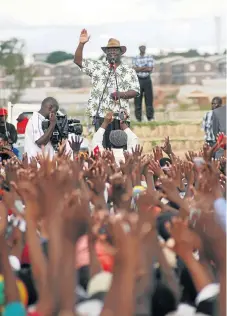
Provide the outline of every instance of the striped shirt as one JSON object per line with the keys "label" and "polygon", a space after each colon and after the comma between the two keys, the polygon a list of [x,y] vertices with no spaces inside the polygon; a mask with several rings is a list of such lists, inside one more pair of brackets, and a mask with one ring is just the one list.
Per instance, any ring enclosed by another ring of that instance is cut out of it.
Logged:
{"label": "striped shirt", "polygon": [[[133,66],[136,67],[153,67],[154,65],[154,61],[153,57],[148,55],[143,55],[145,56],[136,56],[133,60]],[[137,74],[139,78],[145,78],[149,76],[151,72],[138,72]]]}
{"label": "striped shirt", "polygon": [[205,134],[205,136],[204,137],[206,142],[215,142],[215,137],[213,133],[213,129],[212,120],[213,112],[212,110],[208,112],[204,116],[202,124],[202,129],[204,130]]}

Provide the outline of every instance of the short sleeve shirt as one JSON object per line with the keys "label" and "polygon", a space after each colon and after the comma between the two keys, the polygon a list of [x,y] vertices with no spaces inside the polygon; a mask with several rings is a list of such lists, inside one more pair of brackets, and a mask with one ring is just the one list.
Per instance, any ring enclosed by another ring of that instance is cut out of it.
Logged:
{"label": "short sleeve shirt", "polygon": [[[82,69],[87,75],[91,77],[92,83],[92,87],[90,97],[88,103],[87,112],[89,116],[94,117],[97,113],[99,117],[104,117],[107,112],[110,111],[117,112],[121,109],[125,111],[129,114],[129,100],[122,99],[116,102],[110,98],[110,94],[115,91],[124,92],[131,90],[137,91],[138,96],[140,92],[140,88],[137,76],[135,70],[125,64],[121,64],[116,68],[116,72],[112,71],[110,73],[109,63],[104,61],[84,59],[82,63]],[[97,111],[100,103],[100,108],[98,114]]]}
{"label": "short sleeve shirt", "polygon": [[[28,154],[28,159],[30,159],[37,156],[37,154],[42,153],[42,149],[36,144],[36,141],[42,136],[43,136],[44,132],[42,128],[42,123],[45,119],[40,113],[36,112],[34,112],[32,116],[29,120],[26,127],[25,134],[25,139],[24,152]],[[50,142],[44,147],[44,152],[49,154],[50,158],[53,158],[55,152],[54,151],[53,147]]]}
{"label": "short sleeve shirt", "polygon": [[[149,55],[144,55],[146,56],[138,56],[133,59],[133,66],[136,67],[154,67],[154,61],[153,57]],[[137,74],[139,78],[145,78],[149,76],[150,76],[150,72],[138,72]]]}

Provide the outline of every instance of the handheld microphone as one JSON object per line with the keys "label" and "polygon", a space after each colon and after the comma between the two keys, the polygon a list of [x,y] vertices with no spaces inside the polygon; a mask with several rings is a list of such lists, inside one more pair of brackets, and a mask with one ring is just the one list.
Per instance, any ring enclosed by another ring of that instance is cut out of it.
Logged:
{"label": "handheld microphone", "polygon": [[110,64],[110,68],[113,69],[115,68],[115,58],[111,58],[109,62]]}
{"label": "handheld microphone", "polygon": [[112,65],[116,64],[115,63],[115,58],[111,58],[110,63]]}

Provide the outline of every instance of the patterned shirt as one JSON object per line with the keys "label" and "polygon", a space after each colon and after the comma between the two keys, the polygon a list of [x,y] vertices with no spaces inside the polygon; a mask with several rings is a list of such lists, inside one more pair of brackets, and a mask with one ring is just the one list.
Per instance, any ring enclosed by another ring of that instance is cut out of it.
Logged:
{"label": "patterned shirt", "polygon": [[[133,60],[133,66],[136,67],[153,67],[154,65],[154,61],[153,57],[148,55],[143,55],[145,56],[136,56]],[[150,72],[138,72],[137,74],[139,78],[145,78],[149,76],[150,74]]]}
{"label": "patterned shirt", "polygon": [[202,126],[203,129],[205,133],[204,139],[205,137],[205,141],[214,142],[215,142],[215,137],[213,133],[213,128],[212,121],[213,111],[210,111],[206,113],[203,119]]}
{"label": "patterned shirt", "polygon": [[[116,81],[114,72],[110,70],[109,63],[105,61],[95,60],[83,59],[82,65],[82,69],[87,75],[91,77],[92,81],[92,88],[89,100],[88,101],[87,113],[92,117],[95,116],[100,102],[101,100],[101,104],[98,115],[101,117],[105,117],[105,115],[108,111],[119,112],[120,109],[124,109],[129,115],[129,100],[121,99],[116,102],[110,98],[110,94],[116,91]],[[119,92],[125,92],[131,90],[135,90],[139,96],[140,88],[137,76],[135,70],[128,66],[129,65],[121,64],[116,68],[116,74],[118,89]],[[105,86],[108,79],[108,82],[105,90]]]}

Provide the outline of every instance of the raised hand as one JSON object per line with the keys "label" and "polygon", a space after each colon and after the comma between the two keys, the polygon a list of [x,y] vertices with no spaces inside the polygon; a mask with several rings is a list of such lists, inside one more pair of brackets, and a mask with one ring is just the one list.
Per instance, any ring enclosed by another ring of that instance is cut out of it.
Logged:
{"label": "raised hand", "polygon": [[225,149],[226,147],[226,135],[223,133],[219,133],[216,138],[217,143],[219,148],[221,148]]}
{"label": "raised hand", "polygon": [[72,135],[71,140],[69,140],[69,142],[70,146],[74,153],[78,153],[80,150],[81,145],[83,141],[83,138],[77,135],[73,137]]}
{"label": "raised hand", "polygon": [[168,223],[167,222],[166,227],[174,240],[174,245],[170,248],[175,251],[181,258],[185,258],[188,254],[192,254],[193,251],[197,250],[201,250],[202,246],[201,240],[197,234],[188,228],[188,224],[187,221],[184,221],[180,218],[176,217],[172,219],[172,224]]}
{"label": "raised hand", "polygon": [[129,210],[130,208],[131,203],[132,193],[131,187],[129,187],[127,182],[126,179],[127,176],[122,176],[119,172],[118,174],[114,174],[110,179],[110,183],[112,184],[112,200],[115,206],[120,209],[120,208],[124,208],[125,210]]}
{"label": "raised hand", "polygon": [[86,29],[83,29],[81,32],[79,40],[81,44],[84,44],[88,42],[90,38],[90,36],[88,34]]}
{"label": "raised hand", "polygon": [[193,163],[189,162],[187,162],[185,161],[183,165],[184,171],[184,175],[187,181],[187,186],[193,185],[195,181],[195,178],[194,167]]}
{"label": "raised hand", "polygon": [[172,155],[172,149],[170,141],[169,136],[167,136],[164,141],[164,143],[162,147],[161,148],[165,154],[166,153],[168,156]]}
{"label": "raised hand", "polygon": [[103,195],[104,193],[107,176],[104,170],[101,166],[98,166],[92,170],[92,177],[87,180],[87,182],[90,188],[95,194],[96,195]]}
{"label": "raised hand", "polygon": [[127,153],[124,153],[125,161],[126,162],[120,161],[120,168],[122,172],[124,175],[128,175],[128,176],[132,174],[133,168],[133,157]]}
{"label": "raised hand", "polygon": [[155,176],[159,177],[163,175],[164,175],[160,165],[159,163],[159,159],[158,161],[153,160],[149,163],[148,170],[150,170]]}
{"label": "raised hand", "polygon": [[156,161],[160,161],[161,158],[163,158],[163,155],[161,147],[157,146],[153,149],[154,159]]}
{"label": "raised hand", "polygon": [[62,208],[62,217],[64,221],[64,230],[65,234],[69,240],[75,243],[78,237],[78,233],[82,225],[84,227],[87,223],[88,225],[89,217],[89,200],[87,195],[83,192],[80,190],[75,190],[65,196],[64,199],[64,208]]}
{"label": "raised hand", "polygon": [[141,158],[142,153],[143,151],[143,147],[139,145],[136,145],[135,149],[132,149],[132,153],[134,161],[137,162],[138,162],[139,158]]}

